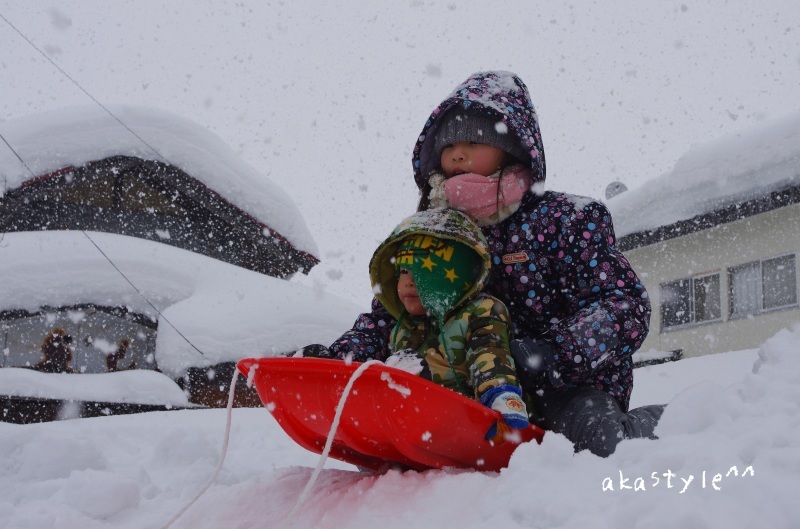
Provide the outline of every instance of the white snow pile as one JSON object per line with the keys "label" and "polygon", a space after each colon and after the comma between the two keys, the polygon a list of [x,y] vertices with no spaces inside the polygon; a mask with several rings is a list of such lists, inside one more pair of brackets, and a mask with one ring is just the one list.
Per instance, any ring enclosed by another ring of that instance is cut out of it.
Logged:
{"label": "white snow pile", "polygon": [[[747,529],[755,527],[796,528],[800,513],[796,492],[800,477],[800,366],[800,328],[780,332],[758,350],[720,354],[638,369],[635,395],[637,406],[649,401],[651,395],[662,394],[669,404],[657,431],[660,440],[625,440],[607,460],[585,453],[573,454],[571,445],[560,435],[548,433],[541,444],[520,445],[506,469],[499,473],[448,470],[371,475],[335,461],[329,461],[291,528],[460,528],[662,528],[673,527]],[[0,528],[159,528],[195,495],[212,473],[220,454],[225,422],[223,409],[153,413],[28,425],[0,424],[0,443],[6,456],[0,460]],[[318,457],[293,444],[264,409],[235,409],[228,457],[216,482],[172,527],[177,528],[247,528],[278,527],[308,481]]]}
{"label": "white snow pile", "polygon": [[635,365],[640,362],[661,361],[665,361],[673,357],[674,353],[670,351],[661,351],[653,349],[648,351],[642,351],[640,350],[633,354],[632,358]]}
{"label": "white snow pile", "polygon": [[800,184],[800,112],[796,112],[759,127],[746,130],[736,135],[715,140],[691,150],[678,160],[672,171],[645,183],[640,187],[620,194],[608,200],[607,205],[613,215],[617,237],[665,226],[725,207],[753,199]]}
{"label": "white snow pile", "polygon": [[20,309],[35,312],[42,306],[67,306],[88,303],[111,306],[124,306],[132,311],[147,315],[158,321],[156,362],[168,376],[179,377],[191,366],[208,366],[249,356],[258,357],[290,352],[310,343],[329,344],[351,325],[360,310],[358,306],[322,291],[267,276],[176,247],[132,237],[96,232],[45,231],[2,234],[0,255],[0,310]]}
{"label": "white snow pile", "polygon": [[97,374],[43,373],[24,368],[2,368],[0,372],[0,387],[4,396],[11,396],[99,402],[185,406],[191,406],[185,394],[172,379],[158,372],[149,370],[136,370]]}
{"label": "white snow pile", "polygon": [[318,249],[297,206],[285,192],[241,159],[216,135],[195,123],[172,113],[151,108],[125,105],[112,105],[107,107],[114,117],[97,105],[68,108],[42,113],[0,123],[0,132],[25,165],[7,148],[0,149],[0,198],[9,190],[17,188],[26,181],[69,166],[79,167],[89,162],[116,155],[124,155],[160,161],[176,166],[214,191],[233,204],[278,232],[300,250],[319,256]]}

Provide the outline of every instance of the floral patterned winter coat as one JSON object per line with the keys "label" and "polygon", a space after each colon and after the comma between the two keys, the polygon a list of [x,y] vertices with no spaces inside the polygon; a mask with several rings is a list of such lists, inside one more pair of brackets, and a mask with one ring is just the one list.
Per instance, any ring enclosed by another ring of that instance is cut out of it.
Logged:
{"label": "floral patterned winter coat", "polygon": [[[427,175],[438,166],[432,146],[438,119],[452,107],[472,108],[501,116],[510,134],[514,134],[529,154],[534,183],[515,213],[498,224],[482,228],[492,255],[492,274],[485,291],[503,301],[511,314],[514,336],[537,338],[549,342],[554,350],[552,370],[557,374],[541,381],[544,389],[555,386],[590,386],[609,393],[627,410],[633,383],[632,355],[641,345],[649,329],[650,303],[646,290],[626,259],[616,247],[611,215],[602,203],[589,198],[552,191],[544,191],[545,163],[537,116],[526,87],[518,77],[508,72],[483,72],[472,75],[435,109],[426,123],[415,147],[413,159],[415,179],[423,194],[427,193]],[[389,352],[389,335],[396,321],[375,299],[370,313],[361,314],[351,329],[330,346],[331,352],[340,358],[350,354],[354,360],[385,359]]]}

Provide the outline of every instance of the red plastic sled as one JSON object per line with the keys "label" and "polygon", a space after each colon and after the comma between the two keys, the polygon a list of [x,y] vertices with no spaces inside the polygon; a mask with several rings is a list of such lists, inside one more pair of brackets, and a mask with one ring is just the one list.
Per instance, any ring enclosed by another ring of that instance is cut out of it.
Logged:
{"label": "red plastic sled", "polygon": [[[472,400],[413,374],[381,364],[369,365],[355,382],[346,403],[330,452],[331,457],[378,472],[395,463],[418,470],[447,467],[470,468],[487,471],[497,471],[505,467],[518,444],[534,439],[541,443],[544,431],[532,425],[494,441],[485,440],[485,434],[501,420],[498,413]],[[335,360],[300,358],[241,359],[237,367],[247,377],[252,366],[257,365],[253,380],[260,399],[288,435],[305,449],[321,454],[331,427],[339,400],[352,374],[361,364]]]}

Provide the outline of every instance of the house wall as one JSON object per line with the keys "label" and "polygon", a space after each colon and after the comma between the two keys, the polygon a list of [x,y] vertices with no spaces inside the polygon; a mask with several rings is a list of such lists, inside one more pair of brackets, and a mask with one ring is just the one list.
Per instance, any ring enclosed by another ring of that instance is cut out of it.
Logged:
{"label": "house wall", "polygon": [[[788,254],[800,254],[800,205],[791,205],[705,230],[643,247],[627,250],[625,254],[648,290],[653,309],[649,334],[641,349],[667,351],[682,349],[685,357],[735,350],[755,348],[781,329],[800,321],[800,308],[796,306],[764,312],[742,318],[730,318],[730,302],[728,269],[741,264]],[[667,330],[661,330],[661,283],[716,272],[720,272],[722,321],[693,324]]]}

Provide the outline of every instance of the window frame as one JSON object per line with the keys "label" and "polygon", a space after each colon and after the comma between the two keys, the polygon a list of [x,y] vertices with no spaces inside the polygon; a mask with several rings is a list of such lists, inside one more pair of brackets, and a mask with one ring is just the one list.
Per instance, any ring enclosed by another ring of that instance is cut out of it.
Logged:
{"label": "window frame", "polygon": [[[722,274],[720,270],[713,271],[668,281],[660,284],[660,332],[667,332],[722,322],[723,321],[722,290]],[[689,301],[688,299],[690,321],[673,325],[665,326],[665,319],[664,315],[665,311],[664,294],[665,287],[670,285],[679,284],[688,281],[688,285]],[[695,295],[696,289],[700,282],[716,275],[718,306],[718,317],[697,321],[697,309]]]}
{"label": "window frame", "polygon": [[[729,267],[727,271],[728,279],[728,293],[729,297],[728,308],[728,316],[729,320],[736,320],[784,310],[794,309],[800,306],[800,296],[798,296],[798,285],[797,258],[795,253],[786,253],[766,258],[750,261],[735,266]],[[765,308],[764,283],[764,263],[786,258],[791,256],[794,266],[793,274],[794,276],[794,302],[788,304]],[[757,264],[757,269],[756,274],[758,278],[757,291],[758,308],[753,312],[735,312],[735,308],[734,283],[733,278],[737,270],[743,270],[747,267],[752,267]]]}

